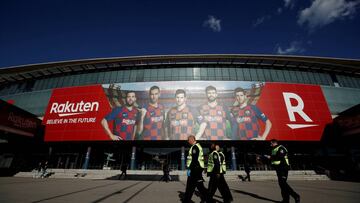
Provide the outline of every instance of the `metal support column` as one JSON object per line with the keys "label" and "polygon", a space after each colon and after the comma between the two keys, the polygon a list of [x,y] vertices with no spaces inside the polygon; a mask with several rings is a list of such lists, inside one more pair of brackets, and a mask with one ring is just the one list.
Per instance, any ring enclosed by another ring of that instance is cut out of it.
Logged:
{"label": "metal support column", "polygon": [[85,170],[89,168],[88,167],[90,156],[91,148],[90,145],[87,149],[87,151],[85,159],[83,166],[84,171]]}
{"label": "metal support column", "polygon": [[232,164],[232,170],[237,170],[237,164],[235,152],[235,147],[232,146],[231,149]]}
{"label": "metal support column", "polygon": [[183,145],[181,148],[181,170],[185,170],[186,169],[185,166],[185,148]]}
{"label": "metal support column", "polygon": [[132,148],[131,161],[130,168],[131,170],[135,170],[136,169],[135,165],[136,159],[136,148],[134,145]]}

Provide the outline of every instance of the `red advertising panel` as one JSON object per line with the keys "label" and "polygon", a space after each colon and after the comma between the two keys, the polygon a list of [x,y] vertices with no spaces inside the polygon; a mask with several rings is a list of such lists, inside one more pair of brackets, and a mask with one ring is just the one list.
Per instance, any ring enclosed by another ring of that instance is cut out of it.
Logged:
{"label": "red advertising panel", "polygon": [[34,115],[15,106],[9,103],[2,100],[0,100],[0,130],[6,132],[10,132],[19,135],[34,137],[39,130],[41,126],[41,120],[39,119]]}
{"label": "red advertising panel", "polygon": [[324,129],[325,125],[332,122],[331,116],[320,86],[295,84],[273,83],[266,83],[261,93],[261,98],[257,104],[259,106],[272,122],[271,132],[267,138],[267,140],[275,138],[281,140],[320,140]]}
{"label": "red advertising panel", "polygon": [[100,124],[101,120],[111,109],[108,101],[104,93],[104,91],[101,85],[93,85],[95,86],[72,87],[70,88],[54,89],[47,108],[43,121],[46,126],[45,131],[45,141],[63,141],[70,140],[74,141],[79,140],[109,140]]}
{"label": "red advertising panel", "polygon": [[46,126],[45,141],[95,140],[185,140],[189,134],[194,134],[199,140],[267,140],[271,139],[313,141],[320,140],[325,126],[332,121],[331,116],[320,86],[295,84],[230,81],[179,81],[175,82],[156,82],[109,84],[58,89],[54,90],[43,121]]}

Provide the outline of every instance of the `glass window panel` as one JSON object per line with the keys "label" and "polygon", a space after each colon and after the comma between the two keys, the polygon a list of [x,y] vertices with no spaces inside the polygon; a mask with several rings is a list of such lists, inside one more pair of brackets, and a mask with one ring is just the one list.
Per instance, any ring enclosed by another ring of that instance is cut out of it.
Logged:
{"label": "glass window panel", "polygon": [[349,87],[355,87],[354,81],[352,77],[348,76],[347,77],[346,79],[349,81]]}
{"label": "glass window panel", "polygon": [[39,85],[38,89],[40,90],[44,89],[44,79],[40,79],[42,80],[39,80]]}
{"label": "glass window panel", "polygon": [[250,70],[247,68],[243,68],[242,71],[243,69],[244,79],[244,80],[249,81],[253,80],[251,79]]}
{"label": "glass window panel", "polygon": [[282,71],[284,75],[285,81],[288,82],[293,82],[291,79],[291,77],[289,71],[285,70],[282,70]]}
{"label": "glass window panel", "polygon": [[279,80],[277,81],[281,82],[285,82],[286,81],[283,70],[276,70],[276,74],[277,74]]}
{"label": "glass window panel", "polygon": [[200,76],[201,73],[199,72],[201,71],[200,68],[193,68],[193,72],[194,80],[200,80],[201,79]]}
{"label": "glass window panel", "polygon": [[201,80],[208,80],[208,72],[207,68],[201,68],[200,70],[201,76]]}
{"label": "glass window panel", "polygon": [[230,80],[230,77],[229,68],[221,68],[222,76],[223,76],[222,79],[225,80]]}
{"label": "glass window panel", "polygon": [[270,69],[269,71],[271,79],[271,81],[277,82],[281,80],[279,79],[276,71],[277,70]]}
{"label": "glass window panel", "polygon": [[310,83],[310,81],[309,77],[307,73],[303,71],[300,72],[300,73],[302,76],[304,83],[306,84]]}
{"label": "glass window panel", "polygon": [[151,76],[151,74],[150,69],[145,69],[144,72],[144,79],[145,81],[149,81],[149,80]]}
{"label": "glass window panel", "polygon": [[110,71],[109,74],[110,72],[109,83],[115,83],[117,78],[117,71]]}
{"label": "glass window panel", "polygon": [[360,78],[354,78],[356,82],[356,87],[359,88],[360,88]]}
{"label": "glass window panel", "polygon": [[91,80],[90,78],[91,84],[97,84],[97,77],[98,77],[97,73],[91,73],[90,76]]}
{"label": "glass window panel", "polygon": [[250,76],[252,81],[259,81],[259,78],[257,74],[257,70],[254,68],[249,68]]}
{"label": "glass window panel", "polygon": [[307,72],[306,71],[307,77],[309,80],[309,84],[315,84],[315,82],[313,72]]}
{"label": "glass window panel", "polygon": [[244,73],[243,74],[243,69],[241,68],[236,68],[236,73],[238,82],[239,81],[241,81],[245,80]]}
{"label": "glass window panel", "polygon": [[137,69],[137,73],[136,80],[138,82],[143,82],[144,80],[144,70],[142,69],[138,70]]}
{"label": "glass window panel", "polygon": [[81,74],[80,77],[80,85],[86,85],[87,83],[87,74]]}
{"label": "glass window panel", "polygon": [[43,86],[44,84],[43,89],[49,89],[49,82],[50,82],[48,78],[46,78],[45,80],[44,78],[44,82]]}
{"label": "glass window panel", "polygon": [[165,79],[165,69],[157,69],[158,75],[158,80],[160,81],[164,81]]}
{"label": "glass window panel", "polygon": [[185,80],[193,80],[194,79],[193,76],[193,68],[185,68],[186,75]]}
{"label": "glass window panel", "polygon": [[259,81],[266,81],[264,73],[264,70],[262,69],[255,69],[257,74],[258,80]]}
{"label": "glass window panel", "polygon": [[103,82],[106,84],[109,84],[110,83],[111,73],[112,72],[106,71],[108,72],[103,72],[105,73]]}
{"label": "glass window panel", "polygon": [[123,73],[123,77],[124,75],[123,80],[125,82],[129,82],[130,78],[130,71],[128,70],[124,70]]}
{"label": "glass window panel", "polygon": [[165,69],[165,79],[166,81],[170,81],[171,79],[172,74],[172,70],[170,69]]}
{"label": "glass window panel", "polygon": [[316,72],[314,72],[314,76],[315,78],[316,84],[321,84],[321,81],[320,74]]}
{"label": "glass window panel", "polygon": [[222,69],[220,68],[214,68],[215,70],[214,69],[215,73],[215,76],[216,80],[222,80],[223,79],[222,74]]}
{"label": "glass window panel", "polygon": [[305,83],[302,73],[299,71],[295,71],[296,76],[299,83]]}
{"label": "glass window panel", "polygon": [[37,80],[35,81],[34,90],[40,90],[41,85],[40,87],[41,84],[40,84],[42,80]]}
{"label": "glass window panel", "polygon": [[172,69],[172,76],[171,80],[175,81],[179,80],[179,73],[180,73],[179,69]]}
{"label": "glass window panel", "polygon": [[208,80],[216,80],[215,72],[215,68],[207,68],[208,74]]}
{"label": "glass window panel", "polygon": [[104,72],[100,72],[98,73],[97,82],[99,84],[103,84],[104,78],[105,73]]}
{"label": "glass window panel", "polygon": [[229,72],[230,80],[235,81],[237,79],[236,74],[236,69],[234,68],[229,68]]}
{"label": "glass window panel", "polygon": [[295,71],[288,71],[290,76],[290,80],[294,83],[298,83],[298,79],[297,79]]}
{"label": "glass window panel", "polygon": [[272,81],[271,75],[269,69],[261,69],[264,75],[264,80],[265,82],[269,82]]}
{"label": "glass window panel", "polygon": [[55,87],[63,87],[64,78],[62,77],[58,77],[57,86]]}
{"label": "glass window panel", "polygon": [[64,76],[62,87],[64,87],[71,86],[70,84],[69,86],[70,77],[68,76]]}
{"label": "glass window panel", "polygon": [[[129,78],[130,82],[135,82],[136,80],[137,74],[137,70],[130,70],[130,80]],[[152,72],[157,72],[153,70]],[[155,77],[156,79],[156,76]]]}

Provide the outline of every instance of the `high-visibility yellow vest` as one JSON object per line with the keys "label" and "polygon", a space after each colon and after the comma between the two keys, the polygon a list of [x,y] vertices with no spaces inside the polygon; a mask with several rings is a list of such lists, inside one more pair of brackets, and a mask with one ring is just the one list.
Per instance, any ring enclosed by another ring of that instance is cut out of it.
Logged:
{"label": "high-visibility yellow vest", "polygon": [[[214,160],[217,159],[218,159],[218,160],[220,164],[220,160],[219,153],[217,151],[213,151],[212,154],[211,152],[208,158],[208,162],[207,171],[209,173],[213,172],[215,165]],[[220,173],[222,173],[221,164],[220,166]]]}
{"label": "high-visibility yellow vest", "polygon": [[190,166],[192,162],[192,150],[195,145],[198,147],[199,151],[198,160],[197,160],[199,163],[201,168],[204,168],[204,161],[203,150],[200,144],[198,143],[197,143],[191,147],[188,154],[187,159],[187,164],[186,162],[187,167],[191,167]]}
{"label": "high-visibility yellow vest", "polygon": [[[289,162],[287,154],[288,152],[286,148],[280,145],[278,146],[272,150],[272,156],[276,156],[277,153],[280,147],[283,147],[285,149],[286,153],[286,154],[284,158],[287,165],[289,166]],[[270,163],[273,165],[280,165],[281,161],[282,160],[274,160]]]}
{"label": "high-visibility yellow vest", "polygon": [[220,157],[220,161],[222,173],[225,173],[226,171],[226,159],[224,153],[223,155],[223,151],[222,153],[220,150],[219,155],[223,157],[223,158],[222,162]]}

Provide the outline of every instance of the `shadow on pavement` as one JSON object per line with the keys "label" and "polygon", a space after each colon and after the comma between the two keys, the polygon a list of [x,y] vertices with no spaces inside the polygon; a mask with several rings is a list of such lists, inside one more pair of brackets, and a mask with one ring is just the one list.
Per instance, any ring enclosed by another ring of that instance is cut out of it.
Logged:
{"label": "shadow on pavement", "polygon": [[277,203],[281,203],[281,201],[279,201],[275,200],[260,196],[256,194],[243,191],[239,190],[231,189],[233,191],[237,193],[239,193],[250,196],[254,198],[268,201]]}
{"label": "shadow on pavement", "polygon": [[128,189],[135,186],[136,185],[142,182],[138,182],[136,183],[135,183],[124,188],[123,188],[120,190],[107,195],[92,202],[93,203],[97,203],[105,200],[106,199],[107,199],[115,195],[119,194]]}
{"label": "shadow on pavement", "polygon": [[62,197],[74,194],[83,192],[92,190],[100,188],[105,187],[116,184],[119,184],[117,183],[113,183],[111,184],[106,184],[93,187],[91,187],[81,190],[76,191],[63,194],[54,196],[52,197],[50,197],[36,201],[33,201],[33,203],[41,202],[54,199],[61,197]]}
{"label": "shadow on pavement", "polygon": [[[118,175],[107,178],[107,180],[131,180],[148,181],[160,181],[162,177],[162,175],[142,175],[144,174],[134,175],[133,174],[129,175],[120,177],[120,175]],[[179,181],[179,176],[177,175],[171,175],[171,180],[174,181]]]}

